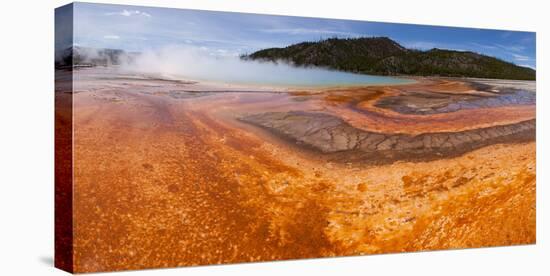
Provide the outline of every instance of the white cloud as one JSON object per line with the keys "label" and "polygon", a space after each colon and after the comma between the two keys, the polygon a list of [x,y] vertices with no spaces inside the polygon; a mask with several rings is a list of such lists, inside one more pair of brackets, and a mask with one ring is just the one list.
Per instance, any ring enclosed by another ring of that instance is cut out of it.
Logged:
{"label": "white cloud", "polygon": [[525,47],[520,45],[513,45],[493,44],[489,45],[485,44],[481,44],[473,42],[469,44],[486,49],[493,50],[502,50],[512,52],[521,52],[525,50]]}
{"label": "white cloud", "polygon": [[103,38],[106,39],[110,39],[114,40],[119,39],[121,38],[117,35],[104,35]]}
{"label": "white cloud", "polygon": [[105,15],[110,15],[108,16],[115,15],[116,15],[128,17],[135,15],[138,16],[151,17],[151,15],[149,13],[140,11],[138,10],[127,10],[125,9],[119,12],[115,12],[105,13]]}
{"label": "white cloud", "polygon": [[494,45],[490,45],[482,44],[474,42],[470,43],[471,45],[482,48],[491,50],[495,50],[499,49],[499,47]]}
{"label": "white cloud", "polygon": [[510,45],[494,44],[498,47],[504,50],[506,50],[516,52],[520,52],[525,50],[525,48],[524,46],[516,45]]}
{"label": "white cloud", "polygon": [[530,68],[534,70],[536,70],[536,67],[528,64],[517,64],[520,66]]}
{"label": "white cloud", "polygon": [[528,56],[516,54],[512,54],[515,60],[518,61],[528,61],[531,59]]}
{"label": "white cloud", "polygon": [[404,45],[408,48],[422,50],[429,50],[435,48],[437,48],[437,44],[431,42],[419,41],[413,41],[415,42],[404,43]]}
{"label": "white cloud", "polygon": [[235,57],[239,56],[239,53],[234,51],[230,51],[225,49],[218,49],[214,52],[212,52],[209,54],[214,56],[229,57]]}
{"label": "white cloud", "polygon": [[280,29],[264,29],[258,30],[265,33],[281,34],[300,35],[308,34],[335,35],[358,36],[366,36],[366,35],[355,33],[339,31],[334,30],[320,29],[297,28],[284,28]]}
{"label": "white cloud", "polygon": [[139,13],[143,16],[150,17],[152,16],[150,14],[145,12],[143,12]]}

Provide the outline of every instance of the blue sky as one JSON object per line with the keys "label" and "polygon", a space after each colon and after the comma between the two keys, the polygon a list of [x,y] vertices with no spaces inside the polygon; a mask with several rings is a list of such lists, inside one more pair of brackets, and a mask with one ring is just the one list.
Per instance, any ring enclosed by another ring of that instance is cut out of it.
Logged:
{"label": "blue sky", "polygon": [[74,9],[74,41],[77,45],[102,48],[116,48],[131,51],[141,51],[173,45],[187,45],[201,48],[213,55],[237,55],[271,47],[281,47],[304,41],[312,41],[333,37],[354,37],[387,36],[406,47],[424,50],[438,48],[472,51],[500,58],[524,66],[536,68],[535,32],[527,32],[445,27],[328,19],[263,15],[145,7],[82,3],[76,3]]}

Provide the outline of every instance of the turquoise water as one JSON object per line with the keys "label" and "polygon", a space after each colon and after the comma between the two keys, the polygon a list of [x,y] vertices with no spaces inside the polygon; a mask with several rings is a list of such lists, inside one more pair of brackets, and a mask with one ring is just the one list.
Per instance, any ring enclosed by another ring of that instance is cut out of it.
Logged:
{"label": "turquoise water", "polygon": [[236,57],[214,57],[206,54],[202,51],[176,48],[162,51],[143,54],[128,66],[132,70],[155,73],[169,77],[208,82],[269,86],[294,87],[331,86],[357,86],[402,84],[415,82],[411,79],[393,77],[358,74],[332,70],[316,67],[298,67],[282,62],[275,63],[271,62],[246,61]]}
{"label": "turquoise water", "polygon": [[143,54],[128,66],[132,70],[155,73],[174,78],[210,82],[267,86],[296,87],[329,86],[352,86],[385,85],[413,83],[412,79],[393,77],[358,74],[332,70],[316,67],[298,67],[282,62],[277,63],[269,62],[247,61],[242,60],[237,57],[211,57],[201,52],[185,50],[170,49],[159,53]]}
{"label": "turquoise water", "polygon": [[[202,58],[191,62],[187,59],[183,59],[177,66],[169,66],[169,73],[193,80],[221,83],[267,86],[290,87],[312,87],[345,86],[388,85],[410,83],[415,82],[411,79],[394,77],[359,74],[326,69],[317,67],[298,67],[283,63],[244,61],[232,58],[220,59],[206,59]],[[170,64],[163,59],[162,64]]]}
{"label": "turquoise water", "polygon": [[410,79],[395,77],[369,75],[352,73],[318,68],[299,68],[288,66],[276,65],[278,66],[265,66],[268,68],[255,68],[259,70],[252,72],[241,71],[238,69],[226,73],[212,74],[208,76],[191,76],[198,80],[236,84],[244,84],[270,86],[303,87],[319,87],[342,86],[356,86],[391,85],[413,83],[414,81]]}

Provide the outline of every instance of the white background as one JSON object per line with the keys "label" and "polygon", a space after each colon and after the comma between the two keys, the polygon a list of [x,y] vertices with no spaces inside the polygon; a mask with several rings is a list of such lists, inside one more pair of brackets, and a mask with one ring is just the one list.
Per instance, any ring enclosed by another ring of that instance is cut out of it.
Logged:
{"label": "white background", "polygon": [[[550,90],[548,86],[550,8],[545,6],[545,1],[477,1],[463,0],[448,1],[434,0],[394,1],[388,0],[362,1],[250,0],[158,0],[112,1],[110,3],[232,11],[378,21],[537,31],[537,245],[401,254],[217,266],[126,272],[120,274],[153,275],[273,275],[297,274],[332,275],[394,275],[398,274],[447,275],[549,275],[549,263],[548,209],[545,200],[548,200],[549,160],[549,130],[547,124],[550,114]],[[69,2],[56,0],[28,1],[4,1],[0,18],[0,63],[0,208],[0,275],[61,275],[66,273],[53,268],[53,106],[54,8]]]}

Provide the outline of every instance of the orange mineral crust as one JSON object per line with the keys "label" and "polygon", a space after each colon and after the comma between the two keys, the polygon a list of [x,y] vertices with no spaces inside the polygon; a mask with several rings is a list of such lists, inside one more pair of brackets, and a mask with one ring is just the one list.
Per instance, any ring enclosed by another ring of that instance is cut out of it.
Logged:
{"label": "orange mineral crust", "polygon": [[[102,78],[100,68],[75,71],[73,158],[74,162],[73,206],[74,272],[87,272],[322,257],[535,243],[535,105],[530,96],[514,91],[476,86],[470,80],[419,79],[416,84],[382,87],[261,91],[248,90],[227,92],[202,83],[118,77]],[[358,147],[349,140],[366,131],[385,137],[362,156],[352,154]],[[326,147],[302,138],[313,134],[306,131],[329,132]],[[407,146],[406,155],[397,147],[413,141],[416,135],[424,135],[429,141]],[[435,142],[432,135],[439,132],[449,133],[449,141]],[[291,116],[299,111],[316,116]],[[436,106],[426,104],[433,98],[439,99]],[[376,162],[372,156],[381,156],[385,162]],[[416,105],[402,105],[403,98]]]}

